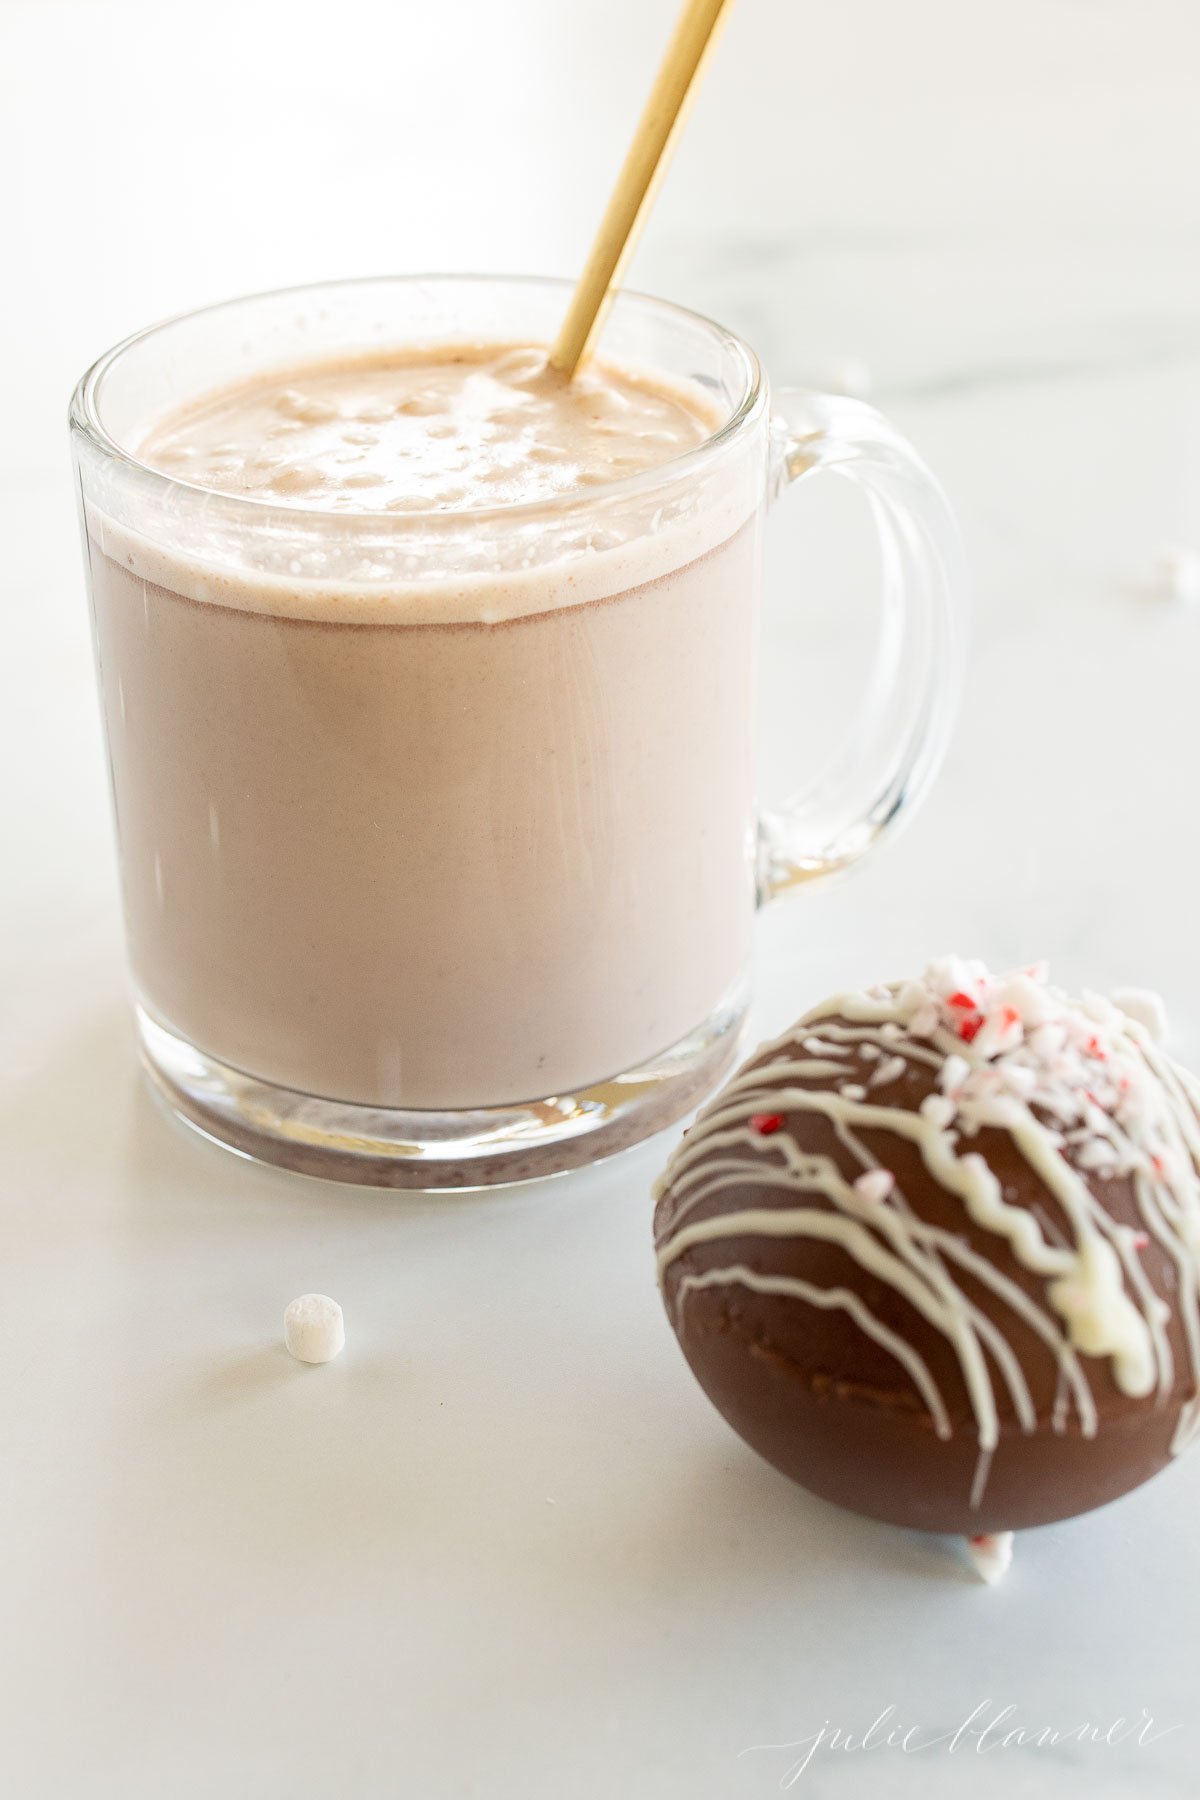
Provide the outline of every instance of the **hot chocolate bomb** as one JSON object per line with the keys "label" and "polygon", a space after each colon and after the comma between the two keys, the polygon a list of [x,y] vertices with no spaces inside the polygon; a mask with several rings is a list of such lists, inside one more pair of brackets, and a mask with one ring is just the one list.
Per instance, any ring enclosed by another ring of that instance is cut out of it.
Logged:
{"label": "hot chocolate bomb", "polygon": [[1048,984],[1044,967],[994,979],[981,964],[946,959],[915,982],[832,998],[755,1056],[700,1116],[659,1183],[656,1232],[663,1299],[687,1360],[709,1397],[746,1441],[805,1488],[855,1511],[907,1527],[974,1535],[1038,1525],[1096,1508],[1150,1478],[1185,1446],[1200,1426],[1200,1086],[1166,1057],[1143,1026],[1097,995],[1075,1002]]}

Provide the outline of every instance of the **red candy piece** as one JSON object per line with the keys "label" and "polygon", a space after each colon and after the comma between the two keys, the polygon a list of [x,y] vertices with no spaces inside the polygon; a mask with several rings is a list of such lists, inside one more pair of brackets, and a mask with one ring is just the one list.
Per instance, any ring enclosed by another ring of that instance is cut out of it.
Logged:
{"label": "red candy piece", "polygon": [[749,1123],[751,1128],[760,1135],[769,1136],[779,1131],[784,1123],[783,1115],[776,1113],[760,1113],[750,1116]]}
{"label": "red candy piece", "polygon": [[976,1002],[972,997],[963,991],[960,990],[948,995],[947,1004],[960,1010],[971,1011],[975,1010]]}
{"label": "red candy piece", "polygon": [[968,1043],[972,1042],[982,1028],[983,1019],[977,1018],[963,1020],[959,1027],[959,1035],[961,1039]]}

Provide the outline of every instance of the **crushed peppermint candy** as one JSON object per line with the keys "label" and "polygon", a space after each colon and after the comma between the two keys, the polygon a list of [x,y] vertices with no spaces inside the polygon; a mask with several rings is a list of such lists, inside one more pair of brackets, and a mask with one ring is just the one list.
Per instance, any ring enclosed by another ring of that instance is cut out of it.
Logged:
{"label": "crushed peppermint candy", "polygon": [[955,1118],[955,1103],[950,1097],[939,1094],[930,1094],[920,1104],[920,1114],[938,1129],[947,1130]]}
{"label": "crushed peppermint candy", "polygon": [[1001,1581],[1011,1566],[1013,1559],[1013,1532],[973,1535],[967,1539],[967,1548],[975,1569],[984,1583],[994,1585]]}
{"label": "crushed peppermint candy", "polygon": [[879,1168],[867,1171],[856,1179],[853,1185],[856,1193],[865,1202],[872,1205],[880,1203],[888,1198],[895,1186],[895,1176],[891,1171]]}
{"label": "crushed peppermint candy", "polygon": [[1014,974],[993,977],[983,963],[950,957],[931,964],[920,981],[906,983],[896,998],[912,1038],[935,1040],[947,1034],[961,1041],[961,1050],[948,1052],[939,1074],[939,1092],[924,1099],[920,1112],[935,1127],[972,1135],[986,1125],[1012,1129],[1028,1106],[1049,1124],[1075,1167],[1109,1178],[1146,1170],[1163,1179],[1171,1149],[1171,1125],[1159,1080],[1128,1030],[1132,1009],[1088,992],[1079,1003],[1049,985],[1046,964],[1036,964]]}
{"label": "crushed peppermint candy", "polygon": [[[893,1084],[903,1078],[907,1071],[908,1065],[905,1059],[898,1055],[893,1055],[879,1062],[869,1081],[869,1086],[873,1088]],[[868,1046],[863,1046],[862,1054]]]}

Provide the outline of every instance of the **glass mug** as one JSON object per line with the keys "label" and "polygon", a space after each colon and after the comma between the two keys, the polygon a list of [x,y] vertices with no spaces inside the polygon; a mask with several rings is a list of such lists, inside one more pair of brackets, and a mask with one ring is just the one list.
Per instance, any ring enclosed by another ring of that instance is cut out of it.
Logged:
{"label": "glass mug", "polygon": [[[876,412],[854,401],[768,391],[753,351],[720,326],[673,304],[622,292],[605,326],[604,355],[701,386],[724,420],[699,447],[633,476],[533,503],[466,512],[319,512],[203,489],[142,465],[136,449],[152,424],[190,401],[253,376],[418,344],[550,342],[570,292],[559,280],[443,277],[352,281],[231,301],[151,328],[106,354],[79,383],[71,414],[137,1023],[146,1067],[173,1109],[204,1134],[248,1155],[312,1174],[395,1187],[474,1187],[564,1171],[636,1142],[692,1109],[732,1063],[745,1013],[755,907],[860,857],[926,787],[944,746],[959,679],[962,593],[957,533],[940,491],[908,446]],[[816,469],[842,472],[869,494],[883,552],[884,612],[867,699],[841,767],[779,814],[757,814],[753,792],[760,525],[768,501]]]}

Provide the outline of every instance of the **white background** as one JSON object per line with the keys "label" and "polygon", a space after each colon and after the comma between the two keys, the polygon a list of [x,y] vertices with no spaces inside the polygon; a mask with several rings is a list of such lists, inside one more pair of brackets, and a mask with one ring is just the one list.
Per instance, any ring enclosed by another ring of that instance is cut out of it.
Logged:
{"label": "white background", "polygon": [[[1200,1459],[1104,1514],[1024,1537],[1004,1588],[974,1586],[954,1545],[877,1528],[813,1503],[742,1450],[691,1383],[660,1314],[653,1282],[648,1195],[662,1143],[565,1182],[489,1199],[401,1201],[256,1171],[183,1134],[139,1088],[126,1008],[114,870],[63,417],[71,384],[94,354],[149,319],[236,292],[335,275],[443,267],[575,271],[674,13],[673,0],[326,0],[322,3],[0,0],[0,405],[4,845],[0,1137],[0,1792],[27,1800],[615,1796],[728,1800],[777,1791],[791,1756],[743,1749],[836,1725],[862,1732],[886,1705],[931,1737],[988,1700],[1063,1730],[1149,1710],[1174,1733],[1147,1747],[819,1755],[798,1792],[1181,1796],[1196,1791]],[[773,1030],[828,988],[903,972],[951,946],[1001,964],[1046,954],[1067,983],[1149,982],[1169,996],[1180,1056],[1200,1061],[1200,938],[1196,932],[1199,612],[1153,597],[1148,580],[1164,545],[1200,542],[1200,16],[1191,0],[842,0],[741,0],[633,271],[634,283],[710,311],[752,338],[778,379],[819,381],[850,356],[942,476],[963,521],[972,566],[974,630],[967,704],[939,790],[909,833],[860,875],[762,920],[756,1028]],[[772,531],[765,770],[772,779],[830,732],[870,610],[856,509],[815,490]],[[292,1366],[278,1345],[282,1305],[315,1286],[345,1305],[348,1353],[323,1371]]]}

